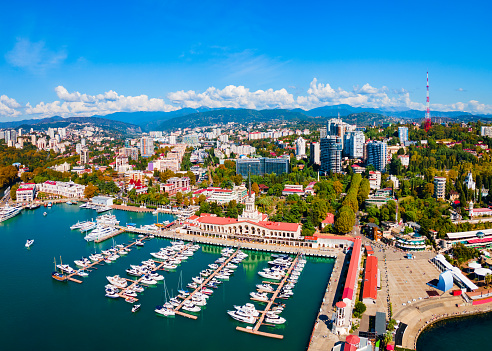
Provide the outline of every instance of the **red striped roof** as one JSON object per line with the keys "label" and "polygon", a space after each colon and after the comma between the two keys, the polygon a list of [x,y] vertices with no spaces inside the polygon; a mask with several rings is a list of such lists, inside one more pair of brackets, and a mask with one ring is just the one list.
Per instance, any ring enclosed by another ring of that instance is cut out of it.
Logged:
{"label": "red striped roof", "polygon": [[378,264],[378,260],[376,256],[369,256],[366,261],[363,289],[363,299],[368,298],[375,300],[377,299],[377,278]]}
{"label": "red striped roof", "polygon": [[352,249],[352,253],[348,271],[342,296],[342,299],[348,299],[352,300],[353,297],[355,284],[357,279],[359,262],[361,250],[362,242],[359,236],[354,239],[354,244]]}

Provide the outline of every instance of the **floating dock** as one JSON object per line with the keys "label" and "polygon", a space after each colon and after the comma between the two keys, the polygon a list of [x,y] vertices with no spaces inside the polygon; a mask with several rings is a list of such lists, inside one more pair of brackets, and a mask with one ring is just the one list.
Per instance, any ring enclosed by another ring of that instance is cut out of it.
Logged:
{"label": "floating dock", "polygon": [[[135,285],[139,284],[143,277],[140,277],[136,280],[125,278],[127,281],[131,283],[130,285],[125,288],[121,289],[121,291],[117,294],[122,298],[126,299],[131,297],[125,294],[126,290],[129,289],[133,288]],[[165,262],[156,261],[152,259],[152,261],[158,264],[155,269],[149,269],[153,272],[158,271],[156,270],[161,270]],[[181,253],[189,248],[192,244],[190,243],[186,245],[185,244],[184,248],[174,254],[175,255],[170,258],[174,258]],[[139,300],[136,298],[132,298],[136,300],[135,301],[135,302]]]}
{"label": "floating dock", "polygon": [[180,305],[177,306],[174,310],[175,313],[191,319],[197,319],[197,316],[188,314],[183,312],[179,311],[187,300],[191,299],[193,295],[197,292],[202,290],[218,273],[220,271],[236,256],[239,251],[239,249],[229,256],[214,272],[213,272],[191,293],[182,301]]}
{"label": "floating dock", "polygon": [[[66,275],[66,280],[68,280],[81,284],[83,281],[77,279],[71,278],[74,276],[79,276],[78,272],[74,272],[76,273],[73,273]],[[95,266],[104,262],[104,259],[100,259],[102,260],[95,261],[83,268],[82,267],[83,270],[90,269],[92,268],[97,269]],[[127,249],[136,244],[137,241],[133,241],[133,242],[123,248],[123,249]],[[140,240],[144,240],[147,238],[144,238]]]}
{"label": "floating dock", "polygon": [[[236,330],[267,337],[279,339],[283,339],[283,335],[276,334],[259,331],[260,325],[267,325],[263,321],[268,311],[270,310],[283,286],[284,286],[292,271],[297,264],[300,258],[298,253],[296,257],[288,269],[284,277],[280,283],[273,283],[274,284],[278,284],[277,289],[273,293],[266,307],[263,311],[260,311],[260,316],[258,321],[254,327],[241,327],[237,326]],[[269,284],[272,284],[270,281]]]}

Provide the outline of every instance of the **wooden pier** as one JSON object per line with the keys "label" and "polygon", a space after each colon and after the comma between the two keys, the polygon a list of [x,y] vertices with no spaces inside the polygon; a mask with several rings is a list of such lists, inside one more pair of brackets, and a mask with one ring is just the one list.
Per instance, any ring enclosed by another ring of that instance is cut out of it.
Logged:
{"label": "wooden pier", "polygon": [[[276,334],[259,331],[260,325],[268,325],[265,323],[263,323],[267,313],[270,310],[283,286],[284,286],[292,271],[297,264],[301,256],[298,254],[288,269],[284,277],[280,283],[273,283],[274,284],[278,284],[277,289],[273,293],[266,307],[263,311],[258,311],[260,312],[260,316],[258,321],[254,327],[245,327],[247,328],[237,326],[236,329],[237,330],[245,332],[252,334],[279,339],[283,339],[283,335]],[[261,300],[251,299],[254,300],[259,301]],[[270,281],[269,284],[272,284]]]}
{"label": "wooden pier", "polygon": [[[131,297],[125,294],[126,290],[132,288],[136,285],[140,283],[140,282],[143,278],[143,275],[136,280],[125,278],[127,281],[131,283],[130,285],[125,288],[121,289],[121,291],[117,294],[122,298],[126,299]],[[157,264],[159,264],[153,269],[149,269],[153,272],[158,271],[156,270],[161,270],[165,262],[157,261],[153,259],[151,260]],[[171,258],[172,259],[174,258],[186,250],[191,246],[192,246],[192,243],[188,243],[190,244],[185,245],[184,248],[174,254]],[[136,301],[135,302],[139,300],[136,298],[132,298]]]}
{"label": "wooden pier", "polygon": [[96,240],[95,241],[96,243],[100,243],[106,240],[117,236],[121,234],[126,231],[123,229],[121,229],[117,231],[107,235],[103,237]]}
{"label": "wooden pier", "polygon": [[218,273],[220,271],[236,256],[239,251],[239,249],[238,249],[229,257],[213,272],[191,293],[174,309],[174,312],[185,317],[193,319],[197,319],[197,316],[188,314],[183,312],[179,311],[187,300],[191,299],[193,295],[197,292],[202,290]]}
{"label": "wooden pier", "polygon": [[[102,263],[106,259],[100,259],[102,260],[95,261],[83,268],[82,267],[83,270],[90,269],[97,269],[95,266]],[[66,280],[68,280],[81,284],[83,281],[77,279],[71,278],[74,276],[79,276],[78,272],[73,273],[69,274],[66,276]],[[123,249],[125,250],[131,247],[136,244],[137,241],[134,241],[124,247]],[[148,238],[146,238],[141,239],[144,240]]]}

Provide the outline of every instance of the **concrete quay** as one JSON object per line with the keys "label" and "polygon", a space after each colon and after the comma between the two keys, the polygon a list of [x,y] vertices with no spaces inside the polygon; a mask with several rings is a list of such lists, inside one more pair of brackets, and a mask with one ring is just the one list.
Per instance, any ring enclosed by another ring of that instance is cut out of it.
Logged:
{"label": "concrete quay", "polygon": [[347,256],[339,251],[336,261],[327,286],[319,312],[315,322],[309,343],[308,350],[311,351],[322,351],[331,350],[336,343],[344,339],[344,337],[335,335],[331,331],[331,318],[334,311],[334,306],[341,296],[343,292],[344,282],[343,276],[344,277],[348,268],[348,265],[346,261]]}
{"label": "concrete quay", "polygon": [[269,252],[278,252],[288,254],[294,254],[301,253],[307,256],[311,256],[333,258],[337,258],[340,251],[337,249],[323,250],[306,247],[297,247],[285,245],[265,244],[253,242],[227,239],[179,233],[171,230],[167,230],[155,231],[129,227],[115,226],[118,228],[130,233],[149,235],[170,239],[174,239],[221,246],[240,247],[245,249]]}

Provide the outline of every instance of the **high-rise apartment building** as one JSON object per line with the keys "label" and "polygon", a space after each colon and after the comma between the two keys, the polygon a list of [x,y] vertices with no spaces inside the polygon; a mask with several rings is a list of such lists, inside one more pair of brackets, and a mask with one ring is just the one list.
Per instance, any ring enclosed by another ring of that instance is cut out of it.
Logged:
{"label": "high-rise apartment building", "polygon": [[405,142],[409,140],[408,137],[408,127],[398,127],[398,134],[400,142],[400,144],[403,144]]}
{"label": "high-rise apartment building", "polygon": [[343,153],[346,156],[353,159],[359,158],[363,158],[364,154],[365,134],[361,131],[355,131],[345,134],[345,139]]}
{"label": "high-rise apartment building", "polygon": [[142,137],[141,139],[140,152],[142,157],[151,157],[154,153],[154,148],[153,139],[150,137]]}
{"label": "high-rise apartment building", "polygon": [[367,152],[367,159],[366,164],[374,166],[376,170],[380,171],[384,171],[387,164],[387,146],[386,142],[376,141],[371,141],[366,144]]}
{"label": "high-rise apartment building", "polygon": [[320,164],[320,143],[318,143],[312,142],[310,145],[310,163],[313,164]]}
{"label": "high-rise apartment building", "polygon": [[492,126],[481,126],[481,136],[483,136],[492,137]]}
{"label": "high-rise apartment building", "polygon": [[341,164],[342,156],[342,148],[343,150],[342,138],[337,136],[329,136],[320,140],[320,160],[321,166],[319,171],[328,173],[326,172],[340,173],[342,170]]}
{"label": "high-rise apartment building", "polygon": [[300,157],[306,154],[306,140],[301,137],[299,137],[296,141],[296,156],[298,156]]}
{"label": "high-rise apartment building", "polygon": [[84,147],[81,149],[80,156],[80,163],[81,165],[85,165],[89,163],[89,149]]}

